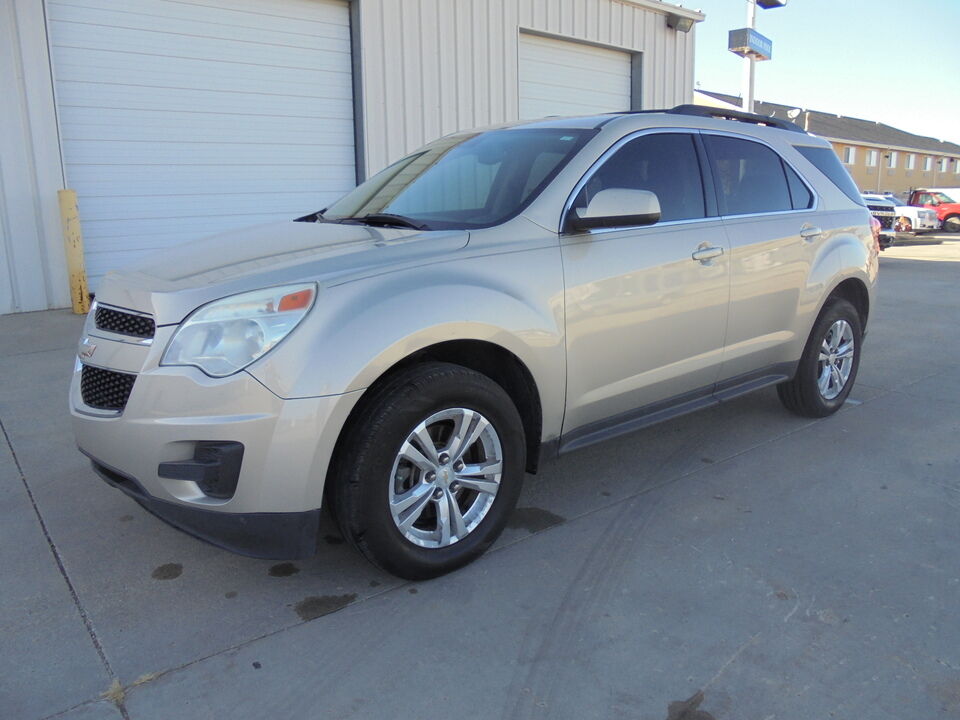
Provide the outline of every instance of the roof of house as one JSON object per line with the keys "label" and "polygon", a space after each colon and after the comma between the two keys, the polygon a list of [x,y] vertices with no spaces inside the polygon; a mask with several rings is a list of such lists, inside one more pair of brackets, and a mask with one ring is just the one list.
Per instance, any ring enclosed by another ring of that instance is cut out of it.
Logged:
{"label": "roof of house", "polygon": [[[760,101],[755,101],[755,113],[781,118],[789,119],[814,134],[831,139],[865,143],[884,146],[901,147],[932,153],[960,155],[960,145],[910,133],[878,122],[849,117],[813,110],[801,109],[801,113],[793,118],[789,118],[787,112],[798,109],[792,106]],[[739,107],[743,105],[740,97],[721,93],[697,90],[707,96]]]}

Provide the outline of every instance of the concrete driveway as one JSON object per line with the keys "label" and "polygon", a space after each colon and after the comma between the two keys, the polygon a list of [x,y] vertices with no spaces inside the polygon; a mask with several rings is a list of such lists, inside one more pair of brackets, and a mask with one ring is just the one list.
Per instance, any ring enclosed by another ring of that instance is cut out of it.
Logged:
{"label": "concrete driveway", "polygon": [[119,718],[630,718],[641,720],[868,718],[960,718],[960,335],[960,242],[960,236],[940,244],[892,248],[881,259],[881,288],[852,401],[836,416],[816,422],[797,418],[782,410],[773,389],[565,457],[529,479],[513,523],[491,552],[472,566],[439,580],[413,585],[382,574],[345,546],[329,522],[317,557],[292,564],[247,559],[207,546],[165,526],[98,479],[74,447],[66,410],[67,385],[81,320],[64,311],[0,317],[0,569],[0,718]]}

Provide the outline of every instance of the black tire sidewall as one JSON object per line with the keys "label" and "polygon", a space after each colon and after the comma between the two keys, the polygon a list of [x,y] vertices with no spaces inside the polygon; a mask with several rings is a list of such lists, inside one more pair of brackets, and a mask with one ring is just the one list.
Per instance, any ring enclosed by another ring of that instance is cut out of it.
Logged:
{"label": "black tire sidewall", "polygon": [[[816,415],[825,416],[836,412],[845,402],[856,380],[862,349],[862,328],[859,314],[850,302],[842,299],[834,299],[823,309],[815,324],[810,336],[798,369],[801,393],[806,396],[805,400],[817,410]],[[847,321],[853,330],[855,346],[852,368],[843,389],[837,397],[827,400],[820,392],[818,383],[819,371],[819,353],[821,345],[830,327],[837,321],[842,319]]]}
{"label": "black tire sidewall", "polygon": [[[347,515],[341,519],[345,531],[362,552],[377,565],[394,574],[410,579],[423,579],[440,575],[462,566],[482,554],[498,537],[517,501],[522,486],[525,462],[525,441],[522,422],[509,396],[495,383],[479,373],[454,365],[432,363],[410,373],[380,395],[369,410],[368,421],[357,429],[366,435],[355,449],[352,461],[349,456],[341,459],[346,471],[337,494],[343,493],[341,509]],[[418,424],[434,413],[457,406],[480,412],[493,426],[499,438],[503,455],[503,469],[497,496],[483,520],[467,537],[445,548],[422,548],[406,539],[394,523],[388,504],[388,490],[393,464],[403,442]]]}

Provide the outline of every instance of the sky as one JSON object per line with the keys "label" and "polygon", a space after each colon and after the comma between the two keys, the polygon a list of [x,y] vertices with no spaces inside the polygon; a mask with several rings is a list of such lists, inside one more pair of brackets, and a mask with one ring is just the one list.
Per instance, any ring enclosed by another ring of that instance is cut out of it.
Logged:
{"label": "sky", "polygon": [[[767,10],[757,8],[756,30],[773,41],[773,59],[756,64],[755,99],[882,122],[912,133],[960,143],[960,95],[955,90],[960,72],[960,0],[788,0],[787,7]],[[706,13],[706,20],[696,26],[696,58],[695,79],[698,89],[740,95],[742,60],[727,50],[727,31],[747,26],[747,0],[669,0]]]}

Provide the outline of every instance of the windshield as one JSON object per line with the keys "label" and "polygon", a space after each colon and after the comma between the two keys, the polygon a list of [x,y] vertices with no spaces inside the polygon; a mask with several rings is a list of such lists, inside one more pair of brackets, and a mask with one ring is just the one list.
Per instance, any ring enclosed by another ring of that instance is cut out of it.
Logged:
{"label": "windshield", "polygon": [[391,165],[353,190],[326,210],[322,218],[328,221],[341,221],[383,215],[398,216],[413,221],[426,229],[468,229],[497,225],[518,214],[532,201],[593,134],[596,130],[544,128],[508,128],[473,134],[460,134],[435,141],[419,151]]}
{"label": "windshield", "polygon": [[956,201],[946,194],[942,192],[935,192],[931,194],[941,203],[955,203]]}

